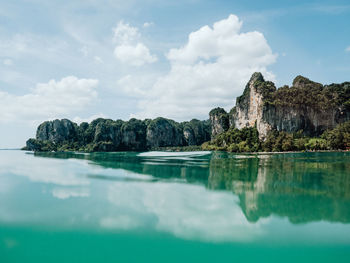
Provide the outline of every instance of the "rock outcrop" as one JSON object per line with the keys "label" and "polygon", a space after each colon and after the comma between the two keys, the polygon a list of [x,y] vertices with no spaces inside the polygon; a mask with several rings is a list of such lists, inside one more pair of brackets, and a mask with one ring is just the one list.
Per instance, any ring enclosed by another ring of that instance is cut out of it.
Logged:
{"label": "rock outcrop", "polygon": [[63,119],[61,120],[47,121],[43,123],[39,126],[37,130],[36,137],[38,140],[45,141],[51,141],[54,143],[60,143],[66,141],[70,141],[75,140],[75,139],[77,135],[76,128],[76,124],[67,119]]}
{"label": "rock outcrop", "polygon": [[81,123],[77,130],[78,136],[78,142],[82,145],[89,145],[91,146],[89,150],[94,151],[112,151],[117,148],[121,146],[122,140],[121,128],[124,122],[120,120],[115,121],[108,119],[98,118],[89,124],[85,122]]}
{"label": "rock outcrop", "polygon": [[191,146],[196,145],[200,145],[205,142],[210,140],[211,136],[211,128],[210,121],[200,121],[196,119],[193,119],[189,122],[184,122],[183,125],[183,136],[185,141],[185,145]]}
{"label": "rock outcrop", "polygon": [[204,142],[210,140],[210,121],[205,121],[193,120],[189,122],[178,123],[172,120],[163,118],[159,118],[152,120],[147,119],[143,121],[132,118],[128,121],[106,119],[100,118],[93,121],[89,124],[84,122],[79,125],[66,119],[61,120],[47,121],[38,126],[36,139],[28,139],[25,149],[36,151],[64,151],[68,150],[83,151],[142,151],[162,147],[171,147],[200,145]]}
{"label": "rock outcrop", "polygon": [[183,139],[182,130],[174,121],[164,118],[159,117],[154,120],[150,121],[147,128],[147,133],[146,138],[148,147],[152,148],[153,147],[166,147],[179,146],[183,146]]}
{"label": "rock outcrop", "polygon": [[26,141],[26,145],[25,148],[29,150],[36,151],[40,151],[42,148],[42,144],[40,143],[41,141],[31,138]]}
{"label": "rock outcrop", "polygon": [[[237,98],[236,105],[228,114],[229,123],[229,127],[241,129],[245,127],[256,127],[259,132],[259,138],[264,140],[269,132],[274,129],[278,131],[285,131],[291,133],[301,131],[304,135],[311,136],[319,136],[326,130],[335,128],[339,124],[350,120],[350,82],[346,82],[339,84],[323,85],[301,76],[295,78],[291,87],[286,86],[276,89],[274,83],[269,81],[265,81],[261,73],[254,73],[245,88],[243,95]],[[218,112],[218,108],[209,113],[212,126],[212,138],[224,131],[226,126],[221,123],[226,123],[226,117],[218,117],[226,115],[222,108]]]}
{"label": "rock outcrop", "polygon": [[145,123],[143,121],[133,118],[123,124],[121,128],[122,144],[121,150],[129,150],[136,151],[143,150],[147,149],[146,136],[147,127]]}
{"label": "rock outcrop", "polygon": [[229,128],[229,116],[226,111],[222,108],[218,107],[210,111],[209,116],[211,124],[211,137],[213,138],[217,135],[228,130]]}
{"label": "rock outcrop", "polygon": [[241,129],[245,127],[252,127],[256,125],[260,135],[263,137],[271,130],[272,126],[263,118],[264,112],[264,100],[273,92],[277,90],[272,82],[265,82],[265,81],[261,73],[254,73],[245,88],[243,95],[237,98],[236,102],[236,106],[230,113],[231,126],[236,128]]}

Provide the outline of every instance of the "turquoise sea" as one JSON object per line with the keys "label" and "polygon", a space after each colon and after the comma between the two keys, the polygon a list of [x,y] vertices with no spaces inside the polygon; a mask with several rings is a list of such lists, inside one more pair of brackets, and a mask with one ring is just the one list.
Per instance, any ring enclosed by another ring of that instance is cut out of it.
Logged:
{"label": "turquoise sea", "polygon": [[0,155],[0,262],[76,262],[286,262],[350,262],[350,153],[233,154],[213,152],[152,152],[140,153],[132,152],[83,154],[79,153],[34,153],[15,150],[1,150]]}

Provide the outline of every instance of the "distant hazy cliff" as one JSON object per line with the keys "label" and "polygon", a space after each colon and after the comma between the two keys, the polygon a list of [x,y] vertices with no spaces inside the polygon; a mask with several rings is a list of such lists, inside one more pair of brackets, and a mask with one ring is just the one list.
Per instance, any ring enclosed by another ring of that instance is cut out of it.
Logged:
{"label": "distant hazy cliff", "polygon": [[294,79],[292,87],[284,86],[277,90],[273,82],[265,81],[261,73],[254,73],[245,88],[243,95],[237,98],[235,107],[227,114],[222,108],[217,108],[211,111],[210,115],[210,119],[212,123],[212,136],[232,128],[256,127],[259,133],[260,139],[264,139],[271,130],[276,129],[277,131],[296,132],[302,130],[305,135],[312,136],[318,136],[326,130],[335,128],[337,124],[346,122],[350,120],[350,82],[346,82],[339,84],[323,85],[312,81],[302,76],[298,76]]}

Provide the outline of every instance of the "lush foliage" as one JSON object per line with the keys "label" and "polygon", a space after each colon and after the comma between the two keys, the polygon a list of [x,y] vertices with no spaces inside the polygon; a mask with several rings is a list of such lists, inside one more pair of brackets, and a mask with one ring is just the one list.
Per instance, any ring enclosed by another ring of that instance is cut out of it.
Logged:
{"label": "lush foliage", "polygon": [[234,152],[255,152],[259,151],[272,152],[295,151],[335,150],[345,150],[350,149],[350,121],[338,125],[335,129],[324,132],[321,137],[315,138],[305,137],[302,130],[296,133],[289,133],[282,131],[273,130],[269,132],[265,140],[259,140],[258,130],[254,127],[239,129],[231,129],[219,135],[213,140],[202,145],[202,149],[207,150],[218,150]]}
{"label": "lush foliage", "polygon": [[322,136],[322,137],[327,143],[330,149],[350,149],[350,121],[349,121],[342,124],[339,124],[335,129],[328,131],[326,131]]}
{"label": "lush foliage", "polygon": [[258,132],[255,127],[250,127],[248,128],[244,128],[240,130],[235,128],[236,129],[229,129],[228,131],[218,135],[215,139],[210,142],[205,143],[201,146],[205,150],[226,150],[232,152],[252,152],[259,151],[261,144],[259,140]]}
{"label": "lush foliage", "polygon": [[[37,134],[37,138],[28,140],[24,149],[36,151],[79,151],[88,152],[101,151],[105,152],[114,151],[139,151],[148,150],[156,146],[149,141],[147,134],[152,133],[157,136],[161,130],[171,129],[174,136],[168,136],[165,140],[164,146],[199,146],[205,141],[210,140],[210,125],[209,121],[192,120],[188,122],[179,123],[172,120],[163,118],[140,120],[134,118],[127,121],[98,118],[90,123],[83,122],[79,125],[68,120],[62,120],[48,121],[43,123],[38,127]],[[185,129],[191,132],[192,136],[190,141],[183,137]]]}
{"label": "lush foliage", "polygon": [[350,83],[346,82],[341,84],[334,84],[323,86],[323,85],[309,80],[303,77],[299,76],[294,80],[292,87],[284,86],[267,96],[266,102],[278,106],[302,108],[310,107],[317,110],[322,110],[322,111],[334,108],[334,107],[342,105],[350,110]]}
{"label": "lush foliage", "polygon": [[[277,90],[273,82],[266,81],[262,78],[258,78],[254,83],[254,88],[263,96],[265,104],[268,104],[277,106],[297,108],[311,108],[322,111],[341,106],[348,110],[350,109],[350,82],[345,82],[341,84],[333,84],[324,86],[320,83],[314,82],[302,76],[298,76],[294,79],[292,87],[286,85],[278,89]],[[236,99],[237,103],[241,106],[249,103],[249,95],[251,86],[247,85],[242,95]]]}
{"label": "lush foliage", "polygon": [[211,128],[210,122],[209,120],[205,121],[200,121],[196,119],[193,119],[189,122],[184,122],[180,124],[182,124],[182,128],[184,132],[188,132],[192,136],[193,140],[187,139],[187,144],[191,146],[195,145],[199,145],[202,143],[210,140]]}

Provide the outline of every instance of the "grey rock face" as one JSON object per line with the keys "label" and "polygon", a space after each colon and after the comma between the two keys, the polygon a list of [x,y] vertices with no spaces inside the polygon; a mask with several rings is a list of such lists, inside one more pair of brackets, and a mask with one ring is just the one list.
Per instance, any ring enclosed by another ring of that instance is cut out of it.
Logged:
{"label": "grey rock face", "polygon": [[183,132],[184,140],[188,146],[197,145],[196,142],[196,138],[194,132],[192,128],[187,126],[187,127],[184,128]]}
{"label": "grey rock face", "polygon": [[158,118],[153,120],[148,124],[146,140],[147,140],[147,145],[149,148],[156,147],[179,146],[183,145],[182,137],[182,133],[181,129],[177,126],[175,122],[164,118]]}
{"label": "grey rock face", "polygon": [[[236,105],[229,113],[230,127],[240,128],[256,126],[259,132],[260,139],[264,139],[267,134],[271,129],[275,129],[279,131],[294,132],[301,130],[308,136],[318,136],[328,129],[333,129],[338,124],[350,120],[350,103],[345,102],[350,98],[350,83],[336,84],[325,86],[301,76],[298,76],[294,79],[292,88],[285,86],[277,90],[273,83],[265,80],[260,73],[254,73],[247,85],[242,96],[238,97],[236,101]],[[316,94],[314,98],[310,98],[311,94]],[[212,133],[216,133],[215,126]]]}
{"label": "grey rock face", "polygon": [[219,108],[219,107],[210,111],[209,115],[210,119],[211,127],[211,137],[212,139],[219,134],[228,130],[229,128],[229,117],[226,111],[222,108]]}
{"label": "grey rock face", "polygon": [[33,138],[31,138],[26,141],[26,145],[25,150],[32,151],[40,151],[41,149],[41,145],[39,141]]}
{"label": "grey rock face", "polygon": [[[350,86],[346,87],[347,83],[339,84],[335,84],[323,86],[322,84],[312,81],[302,76],[298,76],[294,79],[292,88],[296,93],[295,97],[306,101],[302,103],[291,103],[286,105],[287,102],[270,104],[264,107],[263,119],[271,125],[271,126],[279,131],[295,132],[303,129],[304,134],[310,136],[318,136],[328,129],[333,129],[340,123],[350,120],[350,108],[343,104],[344,99],[339,100],[339,96],[350,97]],[[310,103],[310,101],[316,101],[316,103]],[[321,95],[322,99],[316,98]],[[318,95],[311,95],[316,93]],[[311,96],[309,100],[307,98]]]}
{"label": "grey rock face", "polygon": [[[122,123],[118,123],[111,120],[107,120],[100,122],[96,125],[94,137],[94,142],[111,142],[114,146],[114,148],[118,148],[121,145],[122,141],[122,134],[121,129]],[[106,147],[108,146],[104,146],[102,147]]]}
{"label": "grey rock face", "polygon": [[185,142],[185,144],[190,146],[195,145],[200,145],[205,142],[210,140],[211,133],[211,129],[210,122],[208,121],[201,121],[194,119],[189,122],[187,122],[183,123],[184,126],[183,131],[183,135]]}
{"label": "grey rock face", "polygon": [[122,141],[120,149],[125,150],[131,150],[135,151],[139,150],[143,150],[147,149],[146,140],[146,131],[147,127],[145,123],[142,121],[135,119],[130,119],[129,121],[124,123],[121,127],[121,135]]}
{"label": "grey rock face", "polygon": [[67,119],[65,119],[59,120],[57,119],[53,121],[47,121],[43,123],[38,127],[36,135],[36,139],[43,141],[51,141],[55,143],[60,143],[64,141],[72,141],[76,139],[77,135],[77,128],[76,124]]}
{"label": "grey rock face", "polygon": [[329,129],[333,129],[338,124],[335,117],[337,110],[332,110],[320,112],[310,107],[306,107],[301,109],[297,109],[293,107],[287,107],[275,106],[271,105],[264,108],[264,114],[263,119],[272,127],[279,131],[296,132],[303,129],[303,133],[308,136],[318,136],[322,134],[325,130]]}
{"label": "grey rock face", "polygon": [[[78,126],[77,124],[65,119],[61,120],[47,121],[41,124],[37,130],[37,139],[28,140],[26,149],[38,151],[74,150],[91,151],[139,151],[146,150],[157,147],[168,147],[192,145],[199,145],[210,139],[210,125],[209,121],[204,121],[194,120],[184,123],[178,123],[172,120],[161,118],[153,120],[148,119],[144,120],[131,119],[128,121],[106,119],[100,118],[93,121],[89,124],[84,122]],[[187,128],[184,129],[185,123]]]}
{"label": "grey rock face", "polygon": [[263,139],[271,129],[271,125],[263,119],[264,109],[264,101],[268,95],[277,90],[272,82],[266,82],[263,77],[261,73],[254,73],[245,88],[243,95],[237,98],[236,103],[236,107],[230,111],[230,126],[236,128],[241,129],[245,127],[252,127],[256,125],[259,132],[260,139]]}

